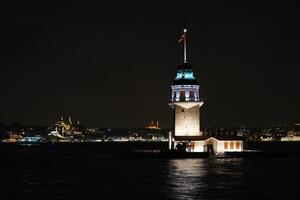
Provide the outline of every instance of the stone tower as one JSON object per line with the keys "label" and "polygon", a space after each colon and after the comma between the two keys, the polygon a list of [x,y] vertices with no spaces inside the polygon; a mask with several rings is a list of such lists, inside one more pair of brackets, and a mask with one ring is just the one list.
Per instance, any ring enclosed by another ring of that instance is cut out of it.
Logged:
{"label": "stone tower", "polygon": [[172,95],[171,93],[171,98],[168,104],[173,110],[173,130],[169,136],[169,148],[172,149],[176,147],[176,144],[184,142],[186,146],[190,141],[197,140],[196,137],[202,136],[202,132],[200,130],[200,108],[203,104],[199,94],[199,85],[194,75],[192,66],[187,63],[186,48],[186,37],[187,29],[183,28],[183,33],[181,37],[178,42],[184,42],[184,63],[178,66],[176,76],[171,87]]}

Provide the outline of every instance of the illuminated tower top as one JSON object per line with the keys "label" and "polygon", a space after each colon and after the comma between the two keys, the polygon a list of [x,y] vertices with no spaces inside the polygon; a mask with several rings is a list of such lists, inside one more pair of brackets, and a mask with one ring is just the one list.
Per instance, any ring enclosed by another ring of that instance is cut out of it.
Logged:
{"label": "illuminated tower top", "polygon": [[[186,140],[188,137],[188,140],[193,140],[195,136],[202,136],[202,132],[200,130],[200,108],[203,104],[203,102],[200,98],[199,91],[199,85],[194,75],[193,67],[187,62],[187,55],[186,46],[187,42],[186,37],[187,30],[185,25],[183,31],[178,43],[183,43],[183,64],[178,65],[175,79],[173,81],[171,88],[172,93],[171,95],[171,99],[168,104],[173,110],[174,114],[174,129],[173,133],[174,141]],[[172,141],[172,137],[171,139],[168,141]]]}
{"label": "illuminated tower top", "polygon": [[195,78],[193,70],[193,67],[187,63],[187,50],[186,52],[187,41],[186,37],[187,31],[185,24],[184,25],[183,32],[179,40],[178,39],[178,43],[182,43],[183,41],[183,64],[179,65],[177,68],[176,76],[171,87],[172,91],[172,95],[171,100],[173,102],[199,102],[201,101],[199,95],[199,85],[196,78]]}

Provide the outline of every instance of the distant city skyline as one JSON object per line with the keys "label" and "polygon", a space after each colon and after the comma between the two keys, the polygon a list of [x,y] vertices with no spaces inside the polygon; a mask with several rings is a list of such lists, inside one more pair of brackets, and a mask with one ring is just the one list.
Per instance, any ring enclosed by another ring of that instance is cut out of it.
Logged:
{"label": "distant city skyline", "polygon": [[1,74],[0,123],[16,123],[46,126],[63,116],[71,116],[87,126],[109,127],[117,128],[143,127],[151,120],[159,120],[161,128],[172,128],[172,114],[166,103],[170,95],[170,88],[178,64],[182,64],[182,50],[177,41],[181,34],[184,14],[186,16],[190,32],[187,36],[193,40],[188,44],[189,56],[189,63],[193,65],[200,85],[200,94],[205,103],[201,111],[201,127],[236,127],[243,125],[250,127],[265,127],[291,123],[300,120],[299,67],[300,39],[298,33],[299,13],[295,2],[278,1],[274,2],[227,2],[219,1],[209,2],[167,3],[143,0],[141,1],[111,1],[92,3],[68,3],[52,4],[44,2],[35,3],[25,2],[17,4],[10,2],[3,3],[1,15]]}

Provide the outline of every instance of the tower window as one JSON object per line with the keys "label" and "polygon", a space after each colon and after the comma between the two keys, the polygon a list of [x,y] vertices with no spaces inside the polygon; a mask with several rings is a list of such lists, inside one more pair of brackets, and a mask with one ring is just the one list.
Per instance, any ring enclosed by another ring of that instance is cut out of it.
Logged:
{"label": "tower window", "polygon": [[194,91],[190,91],[189,93],[189,97],[194,97]]}
{"label": "tower window", "polygon": [[185,91],[180,91],[180,100],[183,101],[185,100]]}
{"label": "tower window", "polygon": [[185,91],[180,91],[180,97],[185,97]]}

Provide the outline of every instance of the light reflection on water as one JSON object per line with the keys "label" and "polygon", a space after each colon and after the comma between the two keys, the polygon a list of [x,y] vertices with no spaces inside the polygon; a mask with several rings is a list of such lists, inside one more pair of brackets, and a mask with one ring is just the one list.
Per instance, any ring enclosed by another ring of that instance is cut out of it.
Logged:
{"label": "light reflection on water", "polygon": [[241,167],[242,159],[222,159],[218,160],[200,159],[177,159],[173,160],[169,160],[168,165],[168,172],[166,182],[168,193],[168,198],[173,199],[204,199],[217,197],[220,198],[220,192],[224,195],[223,198],[234,198],[234,194],[238,194],[238,188],[242,175]]}
{"label": "light reflection on water", "polygon": [[205,175],[205,171],[203,168],[204,163],[202,159],[177,159],[175,160],[170,160],[168,164],[169,166],[169,172],[167,176],[167,185],[169,185],[170,192],[168,191],[169,198],[180,199],[184,199],[188,198],[190,199],[194,199],[198,196],[196,195],[204,186],[203,178]]}
{"label": "light reflection on water", "polygon": [[[96,146],[89,144],[79,146],[66,145],[62,146],[33,146],[27,147],[21,146],[0,146],[0,152],[1,162],[0,169],[2,173],[0,177],[0,199],[40,200],[69,199],[77,200],[89,199],[208,199],[299,199],[300,195],[299,189],[300,179],[300,157],[289,157],[230,159],[163,159],[151,158],[147,159],[135,158],[130,159],[106,156],[111,154],[111,149],[106,146]],[[113,148],[117,144],[111,144]]]}

